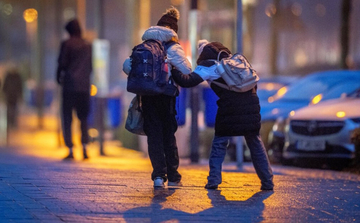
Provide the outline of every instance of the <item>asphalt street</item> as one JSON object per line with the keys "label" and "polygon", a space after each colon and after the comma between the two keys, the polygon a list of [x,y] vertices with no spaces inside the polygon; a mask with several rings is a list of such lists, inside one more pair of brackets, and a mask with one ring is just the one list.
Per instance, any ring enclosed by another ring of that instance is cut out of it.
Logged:
{"label": "asphalt street", "polygon": [[0,147],[0,222],[201,222],[360,222],[360,176],[344,172],[278,166],[273,165],[275,188],[273,192],[260,192],[260,183],[251,163],[246,163],[239,170],[234,163],[224,163],[223,181],[218,190],[204,190],[208,170],[207,161],[203,160],[198,164],[192,164],[186,159],[181,160],[179,170],[183,177],[183,187],[169,187],[154,190],[150,175],[152,169],[148,158],[140,152],[124,148],[116,141],[106,141],[105,148],[106,156],[100,156],[97,142],[89,146],[89,160],[83,161],[81,157],[81,147],[75,147],[75,161],[70,162],[61,160],[67,153],[66,147],[58,147],[56,121],[53,117],[46,117],[45,127],[40,131],[32,119],[23,117],[20,128],[11,132],[9,145]]}

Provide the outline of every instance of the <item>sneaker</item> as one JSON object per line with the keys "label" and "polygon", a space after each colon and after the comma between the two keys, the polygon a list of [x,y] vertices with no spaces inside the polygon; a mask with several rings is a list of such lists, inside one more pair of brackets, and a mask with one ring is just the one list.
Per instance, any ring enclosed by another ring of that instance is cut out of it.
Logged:
{"label": "sneaker", "polygon": [[205,186],[206,189],[210,189],[214,190],[218,188],[218,185],[214,184],[210,184],[208,182]]}
{"label": "sneaker", "polygon": [[177,182],[174,182],[168,181],[168,186],[183,186],[182,182],[181,181]]}
{"label": "sneaker", "polygon": [[269,187],[261,186],[260,190],[265,191],[273,191],[273,187]]}
{"label": "sneaker", "polygon": [[164,179],[161,177],[156,177],[154,180],[154,187],[163,187],[161,188],[165,187],[164,183]]}
{"label": "sneaker", "polygon": [[74,158],[73,153],[69,153],[67,157],[66,155],[65,159],[64,157],[63,160],[73,160]]}
{"label": "sneaker", "polygon": [[266,183],[262,182],[261,185],[261,186],[260,190],[267,191],[272,191],[274,187],[274,185],[272,181]]}

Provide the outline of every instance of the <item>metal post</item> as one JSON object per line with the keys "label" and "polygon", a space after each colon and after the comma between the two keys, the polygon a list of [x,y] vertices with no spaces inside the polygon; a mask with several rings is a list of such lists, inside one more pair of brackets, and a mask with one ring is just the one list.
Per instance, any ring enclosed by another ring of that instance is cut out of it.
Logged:
{"label": "metal post", "polygon": [[[97,121],[97,125],[99,133],[99,143],[100,155],[104,156],[105,155],[104,148],[104,135],[105,131],[104,116],[104,112],[106,99],[102,96],[98,97],[97,98],[97,116],[98,120]],[[98,0],[97,3],[96,22],[95,28],[97,31],[99,40],[104,38],[104,24],[103,20],[104,12],[104,1],[102,0]]]}
{"label": "metal post", "polygon": [[104,148],[104,134],[105,130],[104,123],[104,111],[105,103],[106,99],[102,97],[97,97],[98,113],[97,112],[98,122],[99,139],[100,155],[104,156],[105,155]]}
{"label": "metal post", "polygon": [[238,53],[242,53],[243,51],[243,47],[242,42],[243,44],[242,28],[243,14],[242,10],[243,10],[242,4],[242,0],[237,0],[237,18],[236,25],[237,43],[237,51]]}
{"label": "metal post", "polygon": [[[44,37],[42,34],[42,32],[44,28],[44,23],[45,19],[41,17],[39,17],[36,22],[37,22],[37,31],[35,51],[36,53],[36,74],[34,75],[38,75],[36,93],[37,114],[38,116],[38,126],[41,130],[44,126],[44,75],[43,62],[43,58],[45,47],[43,44],[45,42],[43,41]],[[42,15],[42,14],[44,7],[47,7],[47,3],[39,3],[39,1],[37,5],[38,15]]]}
{"label": "metal post", "polygon": [[[56,0],[54,5],[55,9],[55,25],[56,29],[55,30],[56,34],[55,36],[58,43],[57,45],[60,46],[60,45],[62,38],[63,23],[62,18],[62,0]],[[62,114],[61,109],[62,105],[61,96],[61,88],[59,84],[56,89],[57,107],[58,107],[57,112],[57,130],[58,146],[61,147],[63,146],[62,127]]]}
{"label": "metal post", "polygon": [[[199,87],[191,88],[190,96],[191,116],[191,124],[190,147],[190,159],[192,163],[198,163],[199,159],[199,140],[198,123],[199,101]],[[196,50],[197,40],[197,6],[198,8],[197,0],[191,0],[191,8],[189,18],[189,38],[191,46],[192,60],[192,64],[195,68],[196,60],[196,56],[197,48]]]}
{"label": "metal post", "polygon": [[[242,20],[243,16],[242,7],[242,0],[237,0],[237,20],[236,24],[237,42],[237,52],[241,53],[243,52],[243,48],[242,44],[243,40],[242,35]],[[242,167],[243,163],[243,137],[241,136],[237,137],[235,137],[236,147],[236,155],[237,165],[238,167]]]}

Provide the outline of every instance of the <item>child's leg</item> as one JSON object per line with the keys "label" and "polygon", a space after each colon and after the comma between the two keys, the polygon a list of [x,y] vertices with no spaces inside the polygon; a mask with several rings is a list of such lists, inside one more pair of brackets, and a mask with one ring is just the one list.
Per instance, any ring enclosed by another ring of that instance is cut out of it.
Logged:
{"label": "child's leg", "polygon": [[268,157],[266,151],[266,150],[261,139],[259,135],[254,134],[252,135],[246,135],[245,138],[247,144],[250,150],[252,161],[257,174],[261,181],[261,189],[264,190],[272,190],[274,186],[273,181],[273,174]]}
{"label": "child's leg", "polygon": [[217,185],[221,184],[222,180],[221,172],[222,168],[222,164],[224,160],[226,153],[226,149],[229,143],[229,141],[231,137],[214,136],[213,143],[212,141],[212,146],[209,161],[209,167],[210,169],[208,178],[208,184],[211,185]]}

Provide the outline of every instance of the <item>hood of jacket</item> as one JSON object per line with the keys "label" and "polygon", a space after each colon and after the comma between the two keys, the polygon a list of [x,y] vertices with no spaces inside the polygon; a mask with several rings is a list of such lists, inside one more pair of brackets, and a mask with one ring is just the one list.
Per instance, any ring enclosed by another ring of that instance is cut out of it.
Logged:
{"label": "hood of jacket", "polygon": [[153,39],[158,40],[162,42],[166,42],[171,40],[178,41],[178,37],[177,33],[173,30],[172,29],[160,26],[151,26],[150,28],[145,31],[142,37],[143,42],[144,41],[149,39]]}

